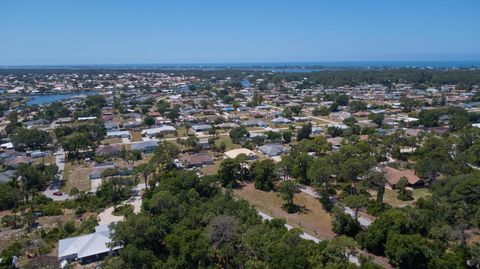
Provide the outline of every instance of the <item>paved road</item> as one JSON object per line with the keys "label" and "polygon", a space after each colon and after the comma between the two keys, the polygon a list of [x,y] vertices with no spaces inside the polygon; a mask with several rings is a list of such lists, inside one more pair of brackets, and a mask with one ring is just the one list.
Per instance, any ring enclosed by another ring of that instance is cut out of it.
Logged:
{"label": "paved road", "polygon": [[[299,236],[302,238],[306,240],[309,240],[314,242],[317,243],[321,242],[321,240],[317,238],[312,235],[305,232],[304,232]],[[266,220],[270,220],[274,219],[274,218],[267,214],[263,212],[257,210],[258,215],[265,221]],[[350,256],[349,259],[350,262],[357,265],[360,265],[360,262],[358,258],[354,256]],[[288,231],[289,230],[293,229],[294,227],[288,224],[284,224]]]}
{"label": "paved road", "polygon": [[[57,178],[61,179],[62,181],[64,176],[65,160],[65,153],[62,148],[60,150],[54,153],[55,157],[55,161],[58,168]],[[57,188],[52,190],[48,189],[43,192],[45,196],[54,200],[55,201],[64,201],[69,199],[73,199],[74,198],[68,195],[69,194],[64,194],[61,196],[56,196],[52,194],[61,190]]]}
{"label": "paved road", "polygon": [[[316,198],[320,198],[320,197],[316,191],[310,187],[308,186],[300,185],[300,191],[301,191],[307,194]],[[373,221],[372,220],[368,218],[363,216],[359,216],[358,219],[359,223],[364,227],[368,227],[371,225]],[[355,214],[353,210],[351,208],[347,207],[343,207],[345,213],[353,217],[355,216]]]}

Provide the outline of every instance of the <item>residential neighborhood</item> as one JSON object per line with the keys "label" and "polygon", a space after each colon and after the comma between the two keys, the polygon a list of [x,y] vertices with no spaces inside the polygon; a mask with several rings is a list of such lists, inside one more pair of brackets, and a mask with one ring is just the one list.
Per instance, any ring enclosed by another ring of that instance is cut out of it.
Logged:
{"label": "residential neighborhood", "polygon": [[[0,200],[2,265],[25,268],[41,259],[65,268],[131,268],[144,262],[129,260],[130,251],[144,247],[155,253],[175,253],[180,243],[170,235],[160,240],[160,232],[141,226],[157,217],[162,218],[188,205],[203,204],[207,196],[230,209],[215,209],[223,213],[211,220],[200,219],[191,211],[189,216],[209,230],[216,221],[239,225],[228,214],[243,214],[255,223],[277,219],[282,220],[278,233],[300,231],[302,238],[326,254],[322,244],[348,244],[346,264],[363,268],[413,268],[394,254],[400,246],[415,236],[433,252],[433,241],[443,246],[430,256],[422,256],[423,263],[442,262],[453,252],[466,268],[478,266],[478,243],[480,239],[478,182],[480,133],[480,71],[476,69],[450,70],[373,69],[366,77],[363,70],[344,70],[304,73],[291,73],[251,70],[207,71],[191,70],[107,71],[71,70],[40,72],[0,70],[1,149]],[[440,78],[424,82],[400,79],[382,83],[384,72],[398,78],[414,73],[429,72]],[[142,232],[158,238],[152,246],[139,245],[131,236],[150,240]],[[460,79],[448,83],[441,77],[456,73],[474,82],[467,85]],[[449,218],[435,215],[440,208],[448,205]],[[388,226],[411,228],[387,235]],[[341,77],[348,73],[355,79],[329,80],[333,74]],[[444,239],[455,232],[463,237]],[[457,216],[458,210],[464,210],[465,215]],[[199,211],[210,210],[206,204]]]}

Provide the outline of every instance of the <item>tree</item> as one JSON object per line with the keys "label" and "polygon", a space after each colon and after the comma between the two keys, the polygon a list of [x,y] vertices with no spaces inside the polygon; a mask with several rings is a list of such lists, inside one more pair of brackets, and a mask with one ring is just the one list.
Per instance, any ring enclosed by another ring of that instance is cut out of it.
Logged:
{"label": "tree", "polygon": [[154,169],[151,164],[147,163],[143,163],[135,167],[133,173],[137,176],[142,177],[145,185],[145,189],[148,190],[148,177],[153,173]]}
{"label": "tree", "polygon": [[290,119],[292,118],[292,109],[291,111],[290,107],[286,107],[282,112],[282,116],[285,118]]}
{"label": "tree", "polygon": [[221,264],[223,264],[226,269],[230,263],[230,259],[237,255],[239,238],[238,238],[240,229],[239,222],[235,217],[227,215],[219,215],[214,218],[211,222],[208,228],[208,238],[215,251],[221,258]]}
{"label": "tree", "polygon": [[218,172],[218,176],[220,180],[223,187],[230,187],[232,188],[237,186],[238,185],[237,181],[239,177],[239,173],[241,169],[240,164],[236,159],[226,158],[220,165],[220,167]]}
{"label": "tree", "polygon": [[335,218],[332,222],[333,230],[336,234],[340,235],[344,235],[355,238],[354,237],[361,231],[361,228],[360,223],[349,215],[343,212],[340,209],[335,211]]}
{"label": "tree", "polygon": [[170,103],[164,100],[160,100],[157,104],[157,110],[162,116],[166,115],[164,114],[169,111],[170,107]]}
{"label": "tree", "polygon": [[329,191],[330,187],[330,181],[333,171],[332,167],[327,159],[328,158],[316,158],[312,163],[308,169],[308,176],[315,187],[319,193],[323,196],[328,196]]}
{"label": "tree", "polygon": [[246,137],[247,137],[249,133],[245,126],[240,126],[242,127],[237,127],[230,130],[229,135],[233,143],[238,144]]}
{"label": "tree", "polygon": [[155,124],[155,119],[153,118],[154,117],[148,116],[144,119],[144,124],[150,127],[151,126]]}
{"label": "tree", "polygon": [[292,180],[288,180],[281,183],[278,190],[280,195],[284,201],[285,202],[283,206],[284,209],[289,213],[293,213],[297,211],[298,211],[298,206],[295,206],[293,199],[295,194],[299,192],[300,191],[298,186],[296,182]]}
{"label": "tree", "polygon": [[360,194],[353,194],[355,195],[350,195],[348,196],[343,199],[347,205],[348,206],[354,209],[354,219],[357,220],[358,220],[359,213],[360,209],[368,205],[368,197],[364,195]]}
{"label": "tree", "polygon": [[336,103],[340,106],[347,106],[349,103],[349,97],[346,95],[341,94],[343,95],[338,95],[335,100],[335,104]]}
{"label": "tree", "polygon": [[384,173],[377,171],[372,171],[368,173],[367,174],[365,178],[365,179],[368,185],[376,190],[377,194],[376,202],[380,204],[383,204],[383,199],[385,191],[386,179]]}
{"label": "tree", "polygon": [[430,259],[438,254],[439,250],[435,245],[420,235],[419,234],[407,235],[393,233],[389,235],[385,248],[385,255],[389,258],[391,263],[401,269],[413,269],[417,268],[420,269],[427,268]]}
{"label": "tree", "polygon": [[327,263],[332,264],[348,264],[351,257],[356,255],[358,246],[356,242],[351,238],[342,235],[328,241],[324,250],[323,249],[323,254],[327,260]]}
{"label": "tree", "polygon": [[73,153],[74,158],[78,158],[80,150],[84,151],[87,150],[94,145],[88,134],[84,133],[72,133],[63,139],[64,141],[62,144],[64,150],[68,152],[69,153]]}
{"label": "tree", "polygon": [[178,149],[174,144],[164,141],[159,143],[156,149],[155,149],[153,157],[150,159],[149,163],[151,164],[157,169],[161,171],[173,165],[173,161],[177,158],[179,153]]}
{"label": "tree", "polygon": [[406,189],[406,188],[408,185],[408,179],[405,177],[401,177],[395,187],[398,188],[399,191],[397,197],[399,200],[406,201],[414,200],[412,192]]}
{"label": "tree", "polygon": [[292,132],[290,131],[284,131],[283,133],[282,131],[282,136],[284,143],[289,144],[291,142],[292,138]]}
{"label": "tree", "polygon": [[251,169],[253,178],[255,182],[255,188],[265,191],[269,191],[274,189],[274,183],[278,180],[277,176],[275,172],[275,163],[270,159],[266,159],[261,161],[256,161],[252,164]]}
{"label": "tree", "polygon": [[26,147],[34,149],[38,149],[46,147],[48,144],[52,143],[52,138],[47,132],[36,129],[16,128],[11,138],[13,143],[17,147]]}
{"label": "tree", "polygon": [[180,109],[178,105],[176,105],[170,109],[168,116],[170,120],[174,123],[176,123],[180,115]]}
{"label": "tree", "polygon": [[308,139],[310,136],[312,131],[312,127],[311,123],[310,123],[303,125],[301,129],[297,135],[297,141],[300,141],[304,139]]}
{"label": "tree", "polygon": [[368,117],[371,121],[381,127],[383,124],[384,118],[384,114],[382,113],[370,113]]}

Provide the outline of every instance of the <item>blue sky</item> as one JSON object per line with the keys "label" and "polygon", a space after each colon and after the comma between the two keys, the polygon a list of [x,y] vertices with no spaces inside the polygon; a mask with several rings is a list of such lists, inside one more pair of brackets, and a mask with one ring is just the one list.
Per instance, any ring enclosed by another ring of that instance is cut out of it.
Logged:
{"label": "blue sky", "polygon": [[85,0],[78,1],[54,0],[0,0],[0,65],[77,64],[179,63],[277,62],[425,60],[480,60],[480,0],[274,0],[187,0],[161,1]]}

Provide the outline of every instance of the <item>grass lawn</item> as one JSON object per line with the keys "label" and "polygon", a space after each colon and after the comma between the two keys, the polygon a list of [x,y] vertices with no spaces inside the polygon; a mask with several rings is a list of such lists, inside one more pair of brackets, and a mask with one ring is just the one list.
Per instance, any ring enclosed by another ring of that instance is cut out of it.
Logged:
{"label": "grass lawn", "polygon": [[229,150],[241,148],[241,145],[235,144],[232,141],[229,136],[221,136],[216,140],[215,141],[215,145],[219,146],[223,141],[226,145],[226,147],[225,151],[229,151]]}
{"label": "grass lawn", "polygon": [[61,190],[68,194],[72,187],[77,187],[81,191],[89,191],[91,187],[91,183],[87,175],[92,171],[92,168],[79,164],[73,165],[69,162],[65,164],[64,177],[65,181],[65,185]]}
{"label": "grass lawn", "polygon": [[102,140],[101,143],[104,144],[113,144],[122,143],[122,139],[120,138],[109,138]]}
{"label": "grass lawn", "polygon": [[53,155],[49,155],[51,156],[48,156],[36,158],[33,159],[33,164],[38,164],[42,163],[47,164],[55,164],[56,162],[56,157]]}
{"label": "grass lawn", "polygon": [[293,226],[301,228],[311,234],[322,239],[331,239],[336,235],[332,230],[332,223],[331,225],[332,216],[323,209],[319,201],[311,196],[301,192],[295,195],[294,202],[304,209],[301,212],[293,214],[289,214],[281,208],[283,201],[275,192],[265,192],[255,189],[253,183],[249,183],[238,189],[234,190],[235,196],[247,200],[257,209],[276,218],[285,219],[287,223]]}
{"label": "grass lawn", "polygon": [[199,171],[203,174],[206,175],[216,174],[218,172],[219,168],[220,165],[223,160],[216,160],[213,165],[210,165],[202,167]]}
{"label": "grass lawn", "polygon": [[[403,207],[408,205],[412,205],[416,200],[422,197],[425,197],[430,195],[430,191],[426,188],[421,188],[412,190],[414,200],[410,201],[402,201],[397,198],[398,192],[398,190],[394,190],[388,189],[386,187],[384,197],[384,202],[394,207]],[[372,194],[375,195],[375,193]]]}
{"label": "grass lawn", "polygon": [[132,135],[131,141],[143,141],[142,137],[141,132],[131,132],[131,137]]}

